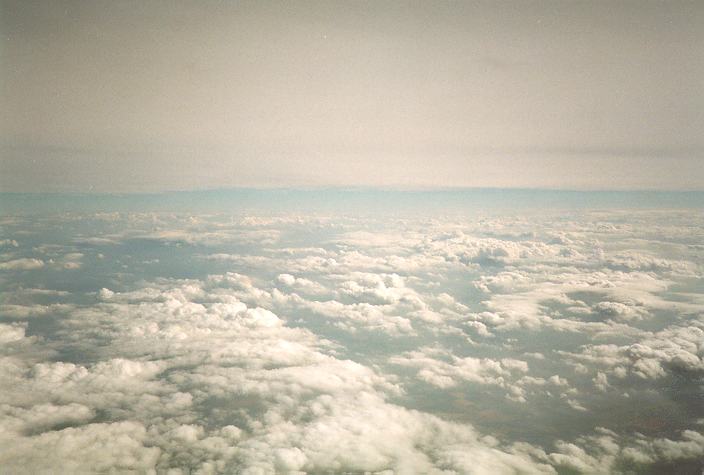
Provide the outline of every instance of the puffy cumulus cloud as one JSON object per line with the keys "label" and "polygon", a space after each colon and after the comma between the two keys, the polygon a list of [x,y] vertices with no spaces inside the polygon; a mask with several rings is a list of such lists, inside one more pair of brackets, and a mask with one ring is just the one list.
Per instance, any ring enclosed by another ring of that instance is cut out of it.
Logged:
{"label": "puffy cumulus cloud", "polygon": [[4,391],[3,400],[6,404],[23,407],[29,404],[41,405],[50,403],[71,408],[82,407],[89,408],[90,412],[84,411],[85,419],[92,419],[91,414],[100,413],[102,417],[123,418],[133,416],[143,410],[147,410],[155,416],[159,414],[169,414],[174,392],[173,388],[165,387],[155,380],[155,376],[164,365],[121,359],[113,359],[90,366],[62,362],[50,363],[38,363],[23,367],[21,374],[13,373],[10,379],[13,384]]}
{"label": "puffy cumulus cloud", "polygon": [[294,290],[298,293],[313,295],[323,295],[331,292],[324,286],[316,282],[309,279],[294,276],[290,274],[279,274],[277,277],[277,281],[285,286]]}
{"label": "puffy cumulus cloud", "polygon": [[159,241],[167,243],[197,245],[215,246],[223,244],[244,244],[273,245],[278,241],[280,234],[279,230],[271,229],[262,229],[258,230],[242,229],[235,227],[222,229],[214,232],[207,222],[200,225],[195,225],[189,226],[184,229],[167,229],[149,232],[150,233],[130,235],[129,239],[141,239]]}
{"label": "puffy cumulus cloud", "polygon": [[28,408],[16,407],[5,405],[0,406],[0,411],[2,411],[3,429],[7,431],[30,433],[35,432],[44,432],[64,425],[71,426],[78,425],[91,420],[96,416],[93,409],[81,404],[72,403],[64,405],[57,405],[50,403],[42,403]]}
{"label": "puffy cumulus cloud", "polygon": [[529,239],[498,239],[494,237],[480,236],[487,230],[473,229],[455,229],[450,232],[440,229],[435,232],[431,229],[422,241],[414,247],[421,253],[441,256],[447,261],[469,266],[481,267],[491,269],[500,268],[511,265],[539,262],[549,259],[559,259],[562,249],[556,245]]}
{"label": "puffy cumulus cloud", "polygon": [[379,249],[397,251],[402,251],[406,248],[414,246],[425,239],[425,235],[418,230],[408,230],[401,235],[396,232],[382,232],[376,231],[354,230],[339,235],[333,242],[356,249],[375,248]]}
{"label": "puffy cumulus cloud", "polygon": [[420,308],[424,306],[421,298],[412,290],[407,287],[402,277],[397,274],[385,274],[363,273],[358,272],[338,277],[342,281],[337,287],[340,294],[349,297],[358,302],[364,302],[372,304],[394,304],[402,301],[409,304]]}
{"label": "puffy cumulus cloud", "polygon": [[408,273],[421,272],[429,270],[440,271],[458,265],[448,262],[443,256],[413,252],[413,248],[407,249],[398,249],[399,254],[371,254],[355,248],[322,249],[318,248],[272,250],[265,255],[238,254],[218,253],[205,255],[201,258],[211,261],[219,261],[240,266],[254,266],[275,269],[286,269],[289,274],[308,274],[315,271],[327,274],[342,274],[356,272],[391,273],[398,272]]}
{"label": "puffy cumulus cloud", "polygon": [[301,299],[295,295],[287,300],[300,308],[305,309],[316,315],[322,316],[333,321],[336,327],[351,333],[355,333],[360,330],[382,332],[389,335],[415,334],[411,319],[389,313],[391,309],[387,307],[365,303],[344,304],[336,300],[318,301],[312,301]]}
{"label": "puffy cumulus cloud", "polygon": [[[360,330],[382,332],[391,335],[415,334],[412,321],[438,322],[458,315],[451,310],[465,308],[447,295],[422,297],[419,293],[408,286],[404,278],[397,274],[378,274],[366,272],[332,274],[327,276],[327,287],[335,290],[324,292],[317,289],[318,285],[292,276],[288,274],[279,275],[278,280],[283,283],[290,293],[280,292],[276,288],[271,294],[273,304],[285,311],[297,310],[311,313],[329,320],[335,327],[353,333]],[[444,317],[432,308],[434,302],[438,306],[452,307]],[[302,286],[306,288],[299,294],[296,290]]]}
{"label": "puffy cumulus cloud", "polygon": [[636,473],[647,470],[648,465],[658,461],[664,473],[677,473],[676,462],[682,460],[696,460],[704,456],[704,434],[690,430],[683,431],[677,441],[667,438],[657,438],[649,439],[641,435],[623,437],[610,430],[598,427],[593,435],[579,437],[574,442],[560,441],[556,442],[554,452],[543,454],[537,454],[539,458],[560,469],[574,471],[578,473]]}
{"label": "puffy cumulus cloud", "polygon": [[[687,214],[587,212],[554,216],[384,219],[345,217],[188,215],[125,213],[9,221],[8,236],[31,235],[46,267],[57,270],[69,262],[81,263],[74,282],[65,283],[66,272],[25,272],[20,268],[3,270],[0,315],[0,466],[11,472],[120,473],[512,473],[633,473],[694,467],[702,459],[701,408],[686,398],[701,391],[704,300],[701,296],[701,233]],[[675,401],[662,387],[672,382],[685,389]],[[640,393],[651,404],[619,410]],[[15,248],[7,247],[1,261],[24,259]],[[106,255],[93,260],[96,245]]]}
{"label": "puffy cumulus cloud", "polygon": [[52,289],[36,288],[28,288],[20,287],[5,295],[5,301],[8,302],[31,300],[32,297],[65,297],[70,296],[70,292]]}
{"label": "puffy cumulus cloud", "polygon": [[34,258],[20,258],[2,262],[0,262],[0,270],[12,271],[23,270],[33,270],[42,268],[45,264],[43,260]]}
{"label": "puffy cumulus cloud", "polygon": [[213,275],[209,276],[206,282],[206,287],[213,293],[218,295],[221,300],[226,301],[232,298],[238,299],[246,302],[250,304],[261,305],[272,305],[274,291],[270,292],[255,285],[254,281],[248,276],[232,272],[228,272],[223,275]]}
{"label": "puffy cumulus cloud", "polygon": [[509,273],[501,273],[491,277],[481,277],[474,285],[489,296],[482,303],[487,311],[473,314],[472,318],[500,331],[519,328],[536,330],[542,327],[550,327],[560,331],[585,332],[592,334],[640,334],[640,329],[628,325],[628,321],[650,319],[659,311],[676,311],[684,315],[695,314],[704,310],[704,306],[695,299],[683,295],[679,298],[669,298],[663,296],[673,282],[667,278],[657,276],[650,273],[612,271],[605,269],[589,272],[573,269],[550,272],[542,266],[534,269],[529,267]]}
{"label": "puffy cumulus cloud", "polygon": [[[478,474],[503,473],[555,473],[547,464],[536,463],[528,454],[517,451],[513,453],[495,442],[482,440],[471,428],[443,421],[435,417],[388,404],[373,394],[362,393],[358,398],[338,400],[330,397],[321,397],[298,409],[294,419],[281,419],[266,433],[243,444],[243,456],[251,468],[244,473],[265,473],[290,471],[379,472],[390,470],[394,473],[474,473]],[[302,419],[312,421],[307,424],[296,423]]]}
{"label": "puffy cumulus cloud", "polygon": [[[645,226],[654,224],[644,216],[641,229],[631,224],[596,223],[594,229],[588,229],[584,222],[566,223],[565,228],[575,230],[555,232],[549,240],[550,232],[541,238],[540,233],[521,237],[518,243],[512,242],[503,253],[507,259],[499,272],[479,275],[472,285],[487,296],[483,303],[487,312],[475,314],[475,318],[491,327],[501,330],[520,328],[535,330],[547,326],[563,331],[599,333],[613,333],[614,329],[634,334],[630,327],[618,324],[638,320],[652,320],[657,312],[669,311],[689,315],[701,313],[704,308],[697,296],[679,292],[675,295],[665,293],[679,279],[701,275],[701,258],[684,245],[671,243],[676,259],[661,257],[660,234],[654,234],[652,247],[647,250],[623,250],[623,244],[615,245],[619,238],[632,239],[639,249],[651,244],[641,236],[652,231]],[[518,249],[537,239],[545,239],[545,247],[531,246],[542,251],[532,253],[527,250],[511,253],[508,248]],[[680,228],[668,228],[667,232],[675,234]],[[522,255],[529,257],[521,260],[516,257]]]}
{"label": "puffy cumulus cloud", "polygon": [[[73,304],[57,303],[50,304],[48,305],[34,304],[22,305],[9,303],[0,305],[0,317],[10,318],[17,320],[24,320],[38,317],[55,316],[64,315],[75,308]],[[13,301],[10,296],[7,301]]]}
{"label": "puffy cumulus cloud", "polygon": [[41,254],[46,267],[55,270],[75,270],[80,269],[83,265],[83,260],[86,256],[87,250],[81,247],[82,242],[63,242],[59,243],[53,243],[41,244],[34,247],[34,251]]}
{"label": "puffy cumulus cloud", "polygon": [[14,437],[3,440],[3,449],[0,453],[0,462],[4,470],[10,473],[99,473],[103,472],[144,473],[153,472],[161,451],[158,447],[149,447],[145,445],[148,430],[136,420],[111,423],[98,423],[52,431],[47,431],[32,437]]}
{"label": "puffy cumulus cloud", "polygon": [[[244,245],[275,245],[279,240],[282,227],[299,224],[323,223],[326,221],[307,217],[301,217],[297,219],[280,218],[264,219],[256,217],[238,217],[230,215],[173,213],[154,213],[116,212],[114,213],[97,213],[90,215],[73,216],[74,219],[90,222],[92,234],[86,235],[84,228],[75,233],[72,243],[92,246],[108,246],[131,242],[149,241],[177,247],[182,245],[195,246]],[[65,223],[72,220],[70,216],[61,216]]]}
{"label": "puffy cumulus cloud", "polygon": [[[583,345],[579,352],[559,352],[576,363],[585,363],[604,369],[618,378],[623,378],[630,374],[643,379],[656,379],[678,372],[685,371],[700,374],[704,373],[704,323],[696,322],[689,326],[670,326],[663,330],[649,334],[635,343],[627,345],[604,344],[600,345]],[[597,376],[597,383],[603,390],[605,377],[604,373],[598,373],[604,376]]]}
{"label": "puffy cumulus cloud", "polygon": [[311,292],[297,292],[295,287],[300,279],[286,274],[279,276],[279,280],[289,283],[280,293],[277,288],[271,293],[272,303],[285,312],[296,310],[322,317],[337,328],[350,333],[365,331],[382,332],[391,336],[416,335],[416,326],[422,326],[434,332],[453,334],[462,334],[462,330],[456,325],[465,318],[468,308],[446,292],[434,293],[423,293],[414,287],[422,288],[424,281],[414,276],[405,277],[395,273],[390,274],[355,271],[357,272],[333,273],[325,275],[325,284],[329,291],[315,295]]}
{"label": "puffy cumulus cloud", "polygon": [[[147,431],[140,422],[124,421],[109,423],[93,423],[98,411],[111,407],[117,402],[124,403],[124,398],[115,398],[112,393],[122,391],[124,383],[136,384],[132,381],[133,371],[116,371],[111,363],[100,363],[94,373],[85,368],[68,363],[52,363],[36,362],[40,354],[47,356],[40,346],[43,342],[35,337],[27,337],[21,325],[1,325],[4,344],[1,352],[8,356],[0,358],[0,437],[0,464],[7,473],[54,473],[58,471],[76,473],[92,473],[104,471],[137,471],[152,468],[160,452],[158,448],[144,446]],[[116,380],[115,375],[121,375],[123,380]]]}
{"label": "puffy cumulus cloud", "polygon": [[19,243],[16,240],[12,239],[0,239],[0,247],[13,247],[15,248],[19,247]]}
{"label": "puffy cumulus cloud", "polygon": [[530,276],[514,271],[504,271],[494,275],[482,275],[472,284],[478,289],[488,294],[493,293],[500,293],[504,294],[523,289],[529,288],[534,281]]}
{"label": "puffy cumulus cloud", "polygon": [[611,269],[627,271],[648,271],[658,273],[670,273],[684,275],[697,275],[698,267],[695,263],[682,260],[665,259],[642,253],[642,252],[629,251],[618,253],[605,259],[606,266]]}
{"label": "puffy cumulus cloud", "polygon": [[[474,473],[553,473],[551,468],[524,453],[510,453],[508,446],[488,445],[469,427],[455,424],[392,404],[387,397],[402,393],[393,377],[322,351],[326,344],[306,330],[289,328],[273,312],[251,307],[213,291],[213,281],[227,286],[232,277],[199,283],[189,282],[168,289],[164,282],[147,289],[162,288],[161,298],[151,290],[131,293],[101,292],[108,301],[70,313],[61,323],[64,341],[76,345],[87,343],[99,360],[91,365],[62,362],[21,363],[17,371],[8,366],[0,416],[4,446],[3,466],[39,472],[53,470],[77,472],[166,470],[172,468],[204,472],[271,473],[285,471],[372,471],[393,470],[399,473],[438,473],[442,470],[468,471],[470,459],[457,457],[458,452],[473,454],[481,463]],[[26,339],[23,325],[2,325],[5,341]],[[523,362],[507,360],[499,364],[498,372],[526,371]]]}
{"label": "puffy cumulus cloud", "polygon": [[[526,387],[533,385],[541,386],[545,384],[546,380],[539,378],[520,376],[528,372],[529,367],[526,361],[509,358],[497,359],[468,357],[458,357],[441,350],[433,348],[422,348],[390,359],[390,363],[417,369],[416,377],[439,388],[447,388],[454,387],[463,382],[497,386],[507,390],[506,397],[519,402],[526,402]],[[557,379],[558,385],[566,385],[565,381]],[[549,381],[554,384],[556,380]]]}
{"label": "puffy cumulus cloud", "polygon": [[647,311],[643,307],[626,302],[603,301],[598,303],[591,308],[592,314],[599,316],[601,315],[614,318],[620,320],[641,319],[648,315]]}
{"label": "puffy cumulus cloud", "polygon": [[21,340],[25,338],[25,330],[26,326],[18,324],[0,324],[0,343],[8,343]]}

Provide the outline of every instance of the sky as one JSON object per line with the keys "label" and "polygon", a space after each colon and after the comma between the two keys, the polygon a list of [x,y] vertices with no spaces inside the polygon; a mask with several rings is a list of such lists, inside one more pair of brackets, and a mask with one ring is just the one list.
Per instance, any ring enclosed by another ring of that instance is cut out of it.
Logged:
{"label": "sky", "polygon": [[30,192],[65,191],[134,192],[242,187],[301,187],[362,186],[404,188],[490,187],[704,190],[704,2],[165,2],[1,1],[0,9],[0,190]]}

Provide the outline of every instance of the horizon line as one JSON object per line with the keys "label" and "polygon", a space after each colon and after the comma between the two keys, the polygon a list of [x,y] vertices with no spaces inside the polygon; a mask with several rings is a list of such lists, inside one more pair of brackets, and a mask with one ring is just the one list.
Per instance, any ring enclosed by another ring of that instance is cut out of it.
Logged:
{"label": "horizon line", "polygon": [[79,195],[102,196],[147,195],[162,195],[182,193],[203,193],[244,191],[251,192],[324,192],[328,191],[341,192],[379,192],[402,193],[436,193],[459,192],[476,192],[480,191],[495,192],[499,191],[577,193],[674,193],[689,194],[704,193],[704,188],[698,189],[634,188],[630,189],[608,188],[566,188],[544,187],[514,187],[480,186],[418,187],[390,186],[369,186],[365,185],[345,186],[331,186],[243,186],[161,190],[143,191],[66,190],[58,191],[6,191],[0,190],[0,195]]}

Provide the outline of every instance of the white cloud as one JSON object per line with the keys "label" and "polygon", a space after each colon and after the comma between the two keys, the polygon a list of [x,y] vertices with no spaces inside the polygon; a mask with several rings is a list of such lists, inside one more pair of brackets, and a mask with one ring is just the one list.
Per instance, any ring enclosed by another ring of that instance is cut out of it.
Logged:
{"label": "white cloud", "polygon": [[[389,473],[551,473],[569,468],[587,473],[608,473],[696,461],[702,457],[702,436],[674,413],[667,432],[620,430],[617,408],[624,397],[643,390],[656,402],[671,375],[688,384],[702,375],[703,303],[696,286],[700,249],[663,241],[651,215],[602,214],[559,217],[368,221],[351,218],[191,216],[150,213],[92,217],[107,227],[93,237],[131,246],[144,237],[175,260],[159,255],[161,265],[181,268],[182,279],[115,272],[87,284],[84,293],[51,290],[51,281],[10,283],[0,311],[0,435],[0,462],[11,471],[118,472],[199,473],[352,472]],[[74,256],[75,246],[101,243],[75,240],[69,245],[40,246],[54,262],[82,262],[81,271],[92,272],[89,250]],[[614,412],[609,428],[592,430],[595,421],[605,421],[602,407]],[[685,243],[697,237],[669,227],[666,232]],[[321,233],[300,247],[300,231]],[[195,255],[192,247],[211,246],[213,254]],[[546,442],[522,443],[524,431]],[[222,274],[206,275],[202,265],[215,266]],[[636,239],[646,234],[638,226],[653,230],[652,240]],[[101,268],[116,257],[107,254]],[[633,417],[643,416],[634,403]]]}
{"label": "white cloud", "polygon": [[0,324],[0,343],[8,343],[16,341],[21,340],[25,337],[25,325],[13,324]]}
{"label": "white cloud", "polygon": [[294,276],[290,274],[279,274],[277,277],[277,281],[282,284],[296,291],[296,292],[311,295],[323,295],[330,292],[322,285],[309,279]]}
{"label": "white cloud", "polygon": [[44,267],[44,263],[41,259],[31,258],[21,258],[2,262],[0,262],[0,270],[31,270],[38,269]]}
{"label": "white cloud", "polygon": [[421,349],[390,358],[390,363],[417,369],[416,377],[439,388],[448,388],[456,386],[463,382],[498,386],[507,390],[507,398],[525,403],[524,390],[517,385],[527,380],[519,380],[520,375],[528,372],[529,368],[527,363],[521,360],[506,358],[499,360],[484,358],[465,357],[461,358],[451,355],[444,351],[432,348],[421,348]]}
{"label": "white cloud", "polygon": [[153,469],[161,452],[159,448],[146,446],[147,432],[146,428],[138,422],[125,421],[123,422],[91,424],[79,427],[70,427],[62,430],[45,432],[33,437],[15,437],[3,440],[3,451],[0,451],[0,463],[7,472],[19,473],[30,471],[34,473],[49,473],[59,471],[66,473],[94,473],[111,471],[138,472]]}
{"label": "white cloud", "polygon": [[560,352],[565,356],[575,361],[592,364],[605,369],[614,374],[618,378],[624,377],[627,372],[643,379],[655,379],[663,377],[674,371],[704,372],[704,324],[699,323],[695,326],[680,326],[674,325],[656,333],[649,333],[637,343],[621,346],[612,344],[598,345],[584,345],[578,353]]}

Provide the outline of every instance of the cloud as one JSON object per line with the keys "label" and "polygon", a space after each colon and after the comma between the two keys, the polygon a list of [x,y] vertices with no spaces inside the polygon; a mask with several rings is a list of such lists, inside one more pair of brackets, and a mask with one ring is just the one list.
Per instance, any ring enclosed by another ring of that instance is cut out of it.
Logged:
{"label": "cloud", "polygon": [[507,398],[519,402],[526,402],[525,385],[544,384],[544,380],[537,378],[526,378],[521,376],[529,371],[529,366],[525,361],[508,358],[498,360],[486,358],[465,357],[461,358],[433,348],[422,348],[390,359],[390,363],[417,369],[416,377],[425,382],[443,389],[451,388],[466,382],[484,385],[493,385],[505,389]]}
{"label": "cloud", "polygon": [[[512,455],[496,447],[485,448],[471,430],[388,403],[386,395],[399,394],[400,388],[392,380],[363,365],[320,353],[316,347],[322,343],[304,330],[286,329],[279,318],[269,311],[230,302],[219,302],[220,294],[189,291],[193,297],[212,302],[199,304],[185,298],[191,283],[174,288],[163,288],[160,298],[148,291],[128,296],[114,293],[108,297],[125,303],[105,303],[70,314],[65,322],[66,338],[77,343],[96,338],[104,360],[88,366],[62,362],[33,364],[29,373],[15,373],[11,391],[5,394],[18,406],[5,407],[2,425],[12,436],[6,467],[26,467],[37,471],[55,469],[92,472],[109,466],[119,470],[140,470],[177,466],[203,470],[239,466],[250,470],[382,470],[386,469],[435,471],[434,464],[458,465],[444,454],[444,443],[459,444],[483,456],[488,467],[507,473],[519,466],[534,472],[551,471],[525,456]],[[194,422],[190,413],[206,401],[242,401],[240,407],[213,429]],[[3,325],[4,340],[15,341],[25,337],[22,325]],[[100,411],[118,420],[110,423],[93,421]],[[32,457],[54,445],[49,458]],[[506,361],[506,368],[526,370],[521,364]],[[21,409],[21,405],[34,402],[31,411]],[[75,427],[46,431],[65,424]],[[104,445],[108,440],[114,441],[106,452]],[[150,360],[136,359],[148,352]],[[260,402],[248,408],[247,400]]]}
{"label": "cloud", "polygon": [[72,252],[64,255],[59,259],[51,263],[58,267],[68,270],[74,270],[82,268],[82,259],[84,256],[84,254],[79,252]]}
{"label": "cloud", "polygon": [[685,459],[694,460],[704,455],[704,435],[694,431],[687,430],[682,432],[678,441],[667,438],[656,438],[649,440],[640,435],[633,438],[621,437],[612,431],[602,428],[596,428],[596,434],[581,437],[574,443],[563,441],[556,443],[556,451],[546,455],[545,459],[558,467],[573,470],[582,473],[608,473],[621,469],[641,470],[657,460],[667,468],[667,463]]}
{"label": "cloud", "polygon": [[290,274],[279,274],[277,277],[277,281],[285,286],[294,290],[299,293],[311,295],[323,295],[329,293],[329,290],[322,285],[306,278],[295,277]]}
{"label": "cloud", "polygon": [[[551,473],[549,467],[534,462],[529,456],[511,454],[497,446],[487,447],[471,429],[388,403],[387,396],[401,394],[394,380],[358,363],[321,353],[317,348],[325,344],[306,331],[285,328],[282,321],[271,312],[223,300],[211,287],[214,281],[229,286],[233,277],[200,283],[200,290],[190,282],[172,288],[160,283],[161,296],[150,290],[127,294],[102,292],[109,302],[74,312],[63,321],[64,337],[77,344],[92,340],[91,348],[101,348],[102,360],[89,366],[62,362],[29,364],[29,372],[7,373],[14,389],[4,394],[8,399],[1,425],[12,435],[11,454],[6,466],[46,470],[96,471],[110,466],[120,470],[145,470],[153,468],[188,467],[201,470],[240,467],[243,471],[272,470],[338,471],[383,470],[436,472],[438,465],[459,470],[467,464],[447,452],[446,445],[480,455],[488,473],[510,473],[519,467],[528,473]],[[211,428],[217,419],[193,412],[207,400],[216,407],[226,401],[240,401],[237,409]],[[9,342],[25,338],[22,325],[3,325],[3,334]],[[526,371],[523,363],[506,360],[501,371]],[[53,444],[59,445],[48,458],[36,459],[31,456]],[[98,413],[108,414],[116,422],[106,423],[95,421]],[[107,452],[101,447],[110,439],[116,440]],[[139,359],[148,352],[150,360]],[[188,296],[205,302],[191,302]],[[32,410],[21,409],[29,403]]]}
{"label": "cloud", "polygon": [[148,431],[141,423],[131,421],[112,423],[99,423],[53,431],[44,432],[34,437],[17,437],[3,440],[3,450],[0,454],[0,462],[6,471],[17,472],[31,471],[35,473],[49,473],[56,470],[75,473],[94,473],[114,470],[121,471],[145,471],[153,469],[160,454],[160,448],[145,446]]}
{"label": "cloud", "polygon": [[671,326],[658,332],[650,333],[638,342],[630,345],[616,345],[612,344],[598,345],[583,345],[580,352],[559,352],[564,356],[576,362],[587,363],[603,368],[618,378],[624,378],[628,373],[643,379],[656,379],[678,372],[685,371],[699,374],[704,372],[704,323],[699,322],[691,326]]}
{"label": "cloud", "polygon": [[[684,225],[690,217],[604,212],[578,215],[384,220],[289,215],[281,217],[195,216],[139,213],[84,217],[95,224],[94,237],[114,240],[116,246],[97,264],[90,251],[55,241],[51,226],[84,226],[78,218],[36,221],[47,243],[35,246],[60,268],[62,262],[81,262],[76,281],[66,285],[64,271],[41,275],[6,268],[0,320],[0,443],[0,462],[11,471],[206,473],[349,472],[392,473],[554,473],[571,470],[586,473],[645,472],[659,466],[674,472],[702,458],[701,427],[688,416],[700,410],[685,397],[669,400],[665,389],[675,380],[685,394],[697,394],[702,365],[704,302],[699,294],[700,250],[687,244],[696,239]],[[128,259],[119,246],[144,245],[145,237],[151,241],[133,261],[154,263],[148,270],[121,268]],[[243,228],[250,232],[241,239],[233,236]]]}
{"label": "cloud", "polygon": [[25,330],[26,326],[18,324],[0,324],[0,343],[9,343],[15,341],[22,340],[25,336]]}
{"label": "cloud", "polygon": [[0,270],[7,270],[11,271],[18,270],[33,270],[38,269],[44,267],[44,263],[41,259],[31,258],[18,258],[20,259],[9,260],[11,261],[0,262]]}

